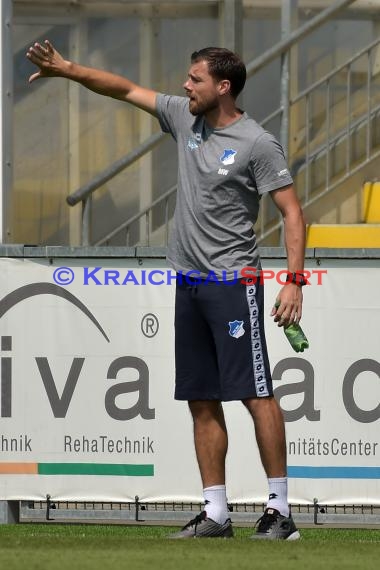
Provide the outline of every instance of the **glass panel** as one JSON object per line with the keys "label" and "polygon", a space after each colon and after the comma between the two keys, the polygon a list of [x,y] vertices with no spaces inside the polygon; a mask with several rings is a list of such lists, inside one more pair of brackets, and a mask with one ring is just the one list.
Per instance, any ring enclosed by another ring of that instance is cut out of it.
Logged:
{"label": "glass panel", "polygon": [[68,193],[68,173],[69,169],[67,149],[68,137],[68,82],[60,80],[38,80],[29,86],[27,77],[37,69],[24,56],[31,42],[44,40],[47,34],[59,49],[67,53],[69,40],[69,28],[65,26],[44,26],[31,24],[27,26],[14,25],[14,128],[13,213],[13,238],[16,243],[67,243],[68,235],[68,210],[63,197]]}
{"label": "glass panel", "polygon": [[[14,62],[14,162],[13,225],[15,242],[55,244],[69,243],[71,211],[64,198],[136,147],[146,136],[159,130],[158,121],[152,121],[151,131],[144,113],[124,103],[96,95],[81,87],[61,79],[40,80],[29,86],[26,80],[35,68],[24,57],[30,43],[49,37],[65,57],[71,58],[76,34],[80,42],[81,63],[118,73],[138,82],[149,69],[149,62],[142,60],[142,21],[139,17],[139,3],[132,17],[130,4],[123,15],[123,2],[108,2],[117,5],[118,16],[82,18],[80,34],[75,33],[78,20],[72,25],[60,24],[59,7],[49,3],[50,15],[57,8],[55,23],[15,23],[13,27]],[[219,43],[218,10],[208,11],[204,17],[190,9],[190,2],[177,3],[170,16],[170,2],[154,11],[154,59],[149,87],[168,93],[182,94],[192,51]],[[140,210],[148,171],[152,182],[145,197],[155,200],[176,183],[177,165],[175,145],[168,136],[164,143],[155,149],[149,158],[140,160],[94,193],[92,209],[92,240],[97,241]],[[346,19],[342,16],[327,23],[300,42],[293,52],[292,95],[310,86],[356,53],[371,40],[376,32],[371,19]],[[327,113],[326,84],[322,83],[309,97],[309,113],[307,117],[305,98],[292,106],[290,118],[289,164],[301,197],[305,194],[308,179],[310,196],[314,187],[323,188],[327,167],[324,147],[327,137]],[[330,171],[332,177],[345,171],[347,158],[347,67],[331,78],[330,121]],[[280,57],[249,79],[239,105],[259,122],[279,108],[281,87]],[[243,22],[243,59],[248,63],[278,42],[281,34],[280,9],[257,11],[247,2],[245,8],[246,16]],[[361,123],[367,112],[367,62],[364,56],[352,65],[351,102],[351,122],[359,121],[350,135],[350,159],[359,160],[367,144],[367,123]],[[371,149],[380,144],[380,51],[377,47],[371,55]],[[153,244],[163,239],[162,225],[165,219],[165,208],[162,204],[154,210],[150,222]],[[299,26],[316,15],[315,11],[304,6],[299,0]],[[144,239],[144,222],[137,222],[131,234],[135,243]],[[280,116],[266,124],[267,129],[280,139]],[[268,226],[276,220],[277,213],[269,199],[265,214]],[[307,134],[309,138],[309,169],[306,174]],[[125,233],[121,232],[113,243],[125,243]],[[174,204],[172,197],[168,210],[172,216]]]}

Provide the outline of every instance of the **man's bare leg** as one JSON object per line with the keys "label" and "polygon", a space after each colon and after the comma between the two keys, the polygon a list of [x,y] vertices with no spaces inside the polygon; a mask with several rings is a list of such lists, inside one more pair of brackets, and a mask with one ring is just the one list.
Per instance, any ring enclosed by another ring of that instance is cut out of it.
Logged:
{"label": "man's bare leg", "polygon": [[203,492],[206,505],[205,509],[208,517],[222,525],[228,517],[225,481],[225,462],[228,445],[228,439],[222,404],[218,401],[190,401],[189,405],[194,424],[194,440],[196,453],[203,486]]}
{"label": "man's bare leg", "polygon": [[255,426],[256,438],[262,463],[268,479],[269,491],[269,498],[267,507],[278,510],[285,517],[289,516],[287,478],[286,453],[286,442],[284,421],[282,412],[277,402],[272,396],[268,398],[256,398],[242,401],[249,411],[254,421]]}
{"label": "man's bare leg", "polygon": [[196,453],[203,485],[203,487],[209,487],[215,485],[225,485],[225,461],[228,444],[228,439],[223,410],[220,402],[216,401],[189,401],[189,407],[193,417],[194,427],[194,440]]}
{"label": "man's bare leg", "polygon": [[284,421],[282,412],[277,402],[273,396],[269,398],[254,398],[243,400],[244,405],[246,406],[252,417],[254,422],[257,442],[263,466],[268,478],[281,477],[286,477],[286,443]]}

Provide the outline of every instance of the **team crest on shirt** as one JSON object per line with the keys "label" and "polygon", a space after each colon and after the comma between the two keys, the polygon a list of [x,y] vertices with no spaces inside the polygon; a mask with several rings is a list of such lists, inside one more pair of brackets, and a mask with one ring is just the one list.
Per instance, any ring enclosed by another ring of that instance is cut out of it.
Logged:
{"label": "team crest on shirt", "polygon": [[230,165],[234,163],[235,161],[235,156],[237,153],[237,151],[233,149],[224,149],[223,153],[220,157],[220,161],[225,165]]}
{"label": "team crest on shirt", "polygon": [[233,337],[234,338],[239,338],[244,335],[245,331],[244,326],[244,321],[241,321],[235,320],[228,323],[229,325],[229,335]]}
{"label": "team crest on shirt", "polygon": [[197,141],[193,138],[189,138],[188,141],[187,146],[190,150],[194,150],[198,149],[199,145]]}

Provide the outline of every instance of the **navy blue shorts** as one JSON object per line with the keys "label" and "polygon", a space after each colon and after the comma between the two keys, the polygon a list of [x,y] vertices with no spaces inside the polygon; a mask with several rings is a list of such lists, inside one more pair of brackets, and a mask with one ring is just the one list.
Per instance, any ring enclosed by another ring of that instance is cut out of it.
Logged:
{"label": "navy blue shorts", "polygon": [[263,323],[263,310],[264,292],[262,284],[243,284],[239,279],[235,282],[210,282],[204,283],[188,279],[176,284],[175,327],[176,380],[175,398],[179,400],[212,400],[227,401],[272,396],[273,390]]}

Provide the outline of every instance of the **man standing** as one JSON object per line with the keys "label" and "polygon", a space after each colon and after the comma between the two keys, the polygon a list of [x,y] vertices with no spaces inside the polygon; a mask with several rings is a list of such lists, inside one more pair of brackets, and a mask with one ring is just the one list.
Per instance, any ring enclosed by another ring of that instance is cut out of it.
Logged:
{"label": "man standing", "polygon": [[[299,321],[301,317],[305,230],[303,215],[281,147],[277,141],[236,105],[236,99],[245,85],[246,67],[236,54],[221,48],[206,48],[192,54],[189,72],[184,87],[187,97],[167,96],[142,87],[120,76],[64,60],[49,42],[35,43],[26,55],[40,69],[30,77],[30,82],[43,77],[58,76],[77,81],[92,91],[133,104],[158,118],[163,131],[171,133],[177,143],[179,163],[177,202],[167,258],[169,264],[179,273],[199,271],[200,279],[178,279],[176,291],[175,326],[176,374],[175,398],[188,401],[193,420],[195,448],[203,486],[205,509],[172,538],[213,537],[231,537],[233,533],[228,513],[225,480],[225,466],[228,438],[222,405],[222,401],[241,400],[253,419],[262,463],[268,479],[269,501],[252,538],[293,540],[300,537],[289,511],[287,488],[285,427],[281,409],[274,398],[263,324],[263,285],[259,279],[236,279],[245,266],[261,268],[253,225],[257,220],[260,197],[267,191],[283,216],[289,276],[289,283],[280,290],[271,314],[280,327]],[[217,280],[208,279],[211,272]]]}

